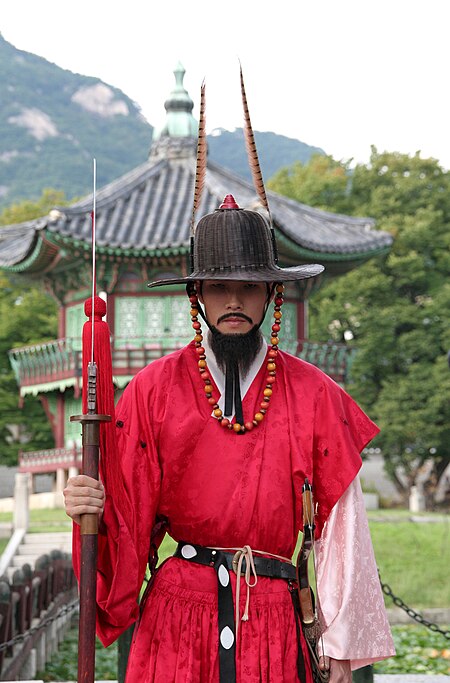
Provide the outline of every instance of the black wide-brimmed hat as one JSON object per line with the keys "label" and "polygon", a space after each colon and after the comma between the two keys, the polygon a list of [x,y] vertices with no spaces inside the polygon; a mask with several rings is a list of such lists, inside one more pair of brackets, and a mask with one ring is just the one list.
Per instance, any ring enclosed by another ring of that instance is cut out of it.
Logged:
{"label": "black wide-brimmed hat", "polygon": [[229,280],[263,282],[283,282],[300,280],[316,276],[324,270],[323,265],[311,264],[282,268],[277,265],[277,252],[274,234],[267,221],[261,213],[239,208],[231,194],[227,195],[220,208],[201,218],[196,227],[192,248],[192,272],[186,277],[162,279],[149,283],[149,287],[173,284],[189,283],[198,280]]}

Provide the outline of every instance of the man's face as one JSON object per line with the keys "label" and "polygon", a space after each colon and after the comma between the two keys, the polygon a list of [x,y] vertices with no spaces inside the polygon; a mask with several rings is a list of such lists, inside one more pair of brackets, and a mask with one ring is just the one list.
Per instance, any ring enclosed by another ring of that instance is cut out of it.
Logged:
{"label": "man's face", "polygon": [[267,288],[266,283],[226,280],[207,280],[197,284],[197,290],[199,294],[199,298],[204,307],[207,318],[210,324],[223,334],[245,334],[261,322],[267,298]]}

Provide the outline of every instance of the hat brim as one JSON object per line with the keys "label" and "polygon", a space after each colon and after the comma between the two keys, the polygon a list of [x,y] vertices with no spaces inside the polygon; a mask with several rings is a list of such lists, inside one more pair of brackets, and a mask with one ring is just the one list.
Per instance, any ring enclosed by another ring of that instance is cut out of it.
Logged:
{"label": "hat brim", "polygon": [[250,282],[282,282],[302,280],[317,276],[324,271],[324,266],[317,264],[308,264],[306,265],[283,268],[277,266],[256,268],[249,269],[248,267],[239,269],[218,269],[193,272],[189,276],[182,278],[170,278],[153,281],[148,284],[149,288],[167,285],[184,284],[198,280],[230,280]]}

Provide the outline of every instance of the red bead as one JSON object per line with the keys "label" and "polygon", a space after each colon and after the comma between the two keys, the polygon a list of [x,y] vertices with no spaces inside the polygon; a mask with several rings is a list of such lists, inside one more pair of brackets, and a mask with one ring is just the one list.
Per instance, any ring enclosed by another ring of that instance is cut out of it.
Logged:
{"label": "red bead", "polygon": [[197,330],[201,329],[201,325],[200,322],[196,321],[197,322],[193,322],[192,327],[196,330]]}
{"label": "red bead", "polygon": [[210,376],[208,372],[204,371],[203,370],[200,374],[201,378],[204,380],[210,379]]}
{"label": "red bead", "polygon": [[268,357],[271,358],[276,358],[277,356],[277,349],[270,349],[268,353]]}
{"label": "red bead", "polygon": [[266,401],[264,401],[260,403],[260,408],[263,410],[267,410],[269,406],[269,403]]}
{"label": "red bead", "polygon": [[224,419],[220,420],[220,423],[222,427],[228,427],[230,424],[229,420],[226,418],[222,418]]}
{"label": "red bead", "polygon": [[216,405],[216,400],[212,397],[208,398],[208,400],[209,404],[213,406],[214,408]]}
{"label": "red bead", "polygon": [[266,384],[273,384],[276,380],[275,376],[268,376],[266,379]]}
{"label": "red bead", "polygon": [[205,353],[205,351],[204,347],[200,346],[199,345],[196,349],[197,354],[202,355],[206,354]]}
{"label": "red bead", "polygon": [[198,299],[196,295],[193,295],[189,297],[189,300],[192,305],[198,304]]}
{"label": "red bead", "polygon": [[283,298],[277,296],[274,302],[276,306],[281,306],[283,303]]}
{"label": "red bead", "polygon": [[275,333],[279,332],[281,328],[280,324],[276,323],[272,325],[272,331]]}
{"label": "red bead", "polygon": [[254,426],[253,422],[246,422],[244,426],[247,431],[251,431],[252,430]]}

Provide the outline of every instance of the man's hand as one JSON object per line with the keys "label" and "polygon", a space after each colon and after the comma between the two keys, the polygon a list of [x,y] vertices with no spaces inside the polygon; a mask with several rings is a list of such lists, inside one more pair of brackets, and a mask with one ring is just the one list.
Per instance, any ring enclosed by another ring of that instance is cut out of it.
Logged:
{"label": "man's hand", "polygon": [[330,674],[329,683],[352,683],[352,674],[349,660],[336,660],[322,655],[319,659],[319,666],[321,670],[329,670]]}
{"label": "man's hand", "polygon": [[95,479],[84,475],[78,475],[69,479],[66,487],[63,492],[65,501],[65,510],[68,516],[72,518],[77,524],[80,524],[80,516],[84,514],[98,514],[100,518],[104,510],[105,494],[103,484]]}

